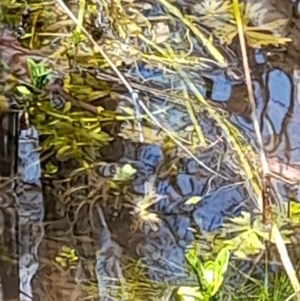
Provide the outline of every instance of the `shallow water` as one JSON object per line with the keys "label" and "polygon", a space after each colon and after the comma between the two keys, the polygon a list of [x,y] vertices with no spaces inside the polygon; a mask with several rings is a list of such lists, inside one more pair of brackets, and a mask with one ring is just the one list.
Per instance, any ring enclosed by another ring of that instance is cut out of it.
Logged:
{"label": "shallow water", "polygon": [[[13,267],[19,271],[19,275],[13,275],[20,288],[19,296],[11,296],[6,282],[2,278],[2,286],[4,299],[18,298],[22,300],[36,300],[73,299],[92,296],[96,299],[109,300],[117,293],[117,284],[126,282],[128,276],[122,262],[124,256],[139,259],[145,270],[145,280],[148,276],[153,282],[153,290],[157,291],[156,299],[168,294],[179,284],[198,283],[186,268],[184,255],[185,247],[195,239],[195,234],[190,227],[198,228],[204,237],[221,226],[227,216],[239,215],[249,195],[239,175],[225,163],[218,166],[220,154],[225,152],[226,147],[221,141],[207,151],[200,149],[196,150],[197,157],[211,168],[220,172],[227,180],[213,175],[194,161],[173,148],[167,151],[163,149],[162,141],[164,137],[158,130],[149,131],[149,143],[156,138],[156,143],[142,145],[135,140],[131,129],[124,126],[119,134],[118,143],[111,144],[111,149],[106,149],[105,153],[110,155],[109,161],[115,163],[130,163],[138,172],[126,190],[120,183],[115,192],[105,197],[106,206],[99,206],[99,202],[83,205],[81,201],[86,195],[87,191],[77,192],[73,203],[68,199],[61,199],[65,183],[58,183],[47,186],[47,181],[41,187],[37,148],[37,134],[33,128],[21,131],[19,135],[19,173],[21,177],[13,191],[7,189],[3,194],[7,203],[7,196],[17,198],[17,208],[10,206],[17,219],[19,237],[10,244],[19,263]],[[279,63],[266,64],[262,57],[257,57],[256,66],[265,66],[255,70],[254,88],[257,105],[257,113],[271,169],[296,183],[300,170],[298,123],[299,123],[298,69],[283,71]],[[231,78],[222,71],[218,70],[204,76],[212,88],[211,92],[204,88],[200,75],[190,74],[200,92],[226,109],[230,103],[242,100],[245,86]],[[139,200],[152,190],[163,197],[151,207],[151,212],[157,215],[154,224],[145,223],[138,226],[138,230],[133,233],[130,204]],[[158,116],[159,121],[175,132],[184,132],[188,137],[188,128],[191,124],[188,114],[183,110],[171,106],[167,112]],[[253,145],[257,147],[252,125],[247,116],[231,109],[231,121],[238,126]],[[203,113],[198,120],[206,137],[215,142],[218,135],[217,126]],[[64,245],[74,249],[78,258],[73,264],[69,262],[64,269],[56,261]],[[139,69],[145,79],[162,86],[171,84],[169,79],[159,72],[145,70]],[[275,179],[273,184],[279,187],[280,196],[285,202],[290,191],[298,193],[297,184],[289,185]],[[156,98],[150,107],[152,111],[164,106],[164,100]],[[196,205],[186,205],[185,202],[194,196],[202,197],[202,201]],[[86,292],[82,283],[92,283],[96,291]],[[102,184],[100,177],[96,177],[93,185]],[[165,291],[157,283],[166,283]],[[120,112],[124,102],[116,110]]]}

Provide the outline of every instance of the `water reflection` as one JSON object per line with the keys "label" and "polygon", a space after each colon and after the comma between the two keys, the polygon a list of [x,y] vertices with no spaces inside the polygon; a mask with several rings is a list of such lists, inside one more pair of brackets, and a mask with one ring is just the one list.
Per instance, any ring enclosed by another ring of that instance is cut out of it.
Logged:
{"label": "water reflection", "polygon": [[[45,202],[49,210],[45,234],[41,223],[44,219],[43,199],[41,191],[39,158],[37,152],[37,132],[30,128],[29,132],[21,131],[20,142],[20,175],[22,179],[17,188],[20,222],[20,268],[21,290],[26,294],[21,299],[27,301],[33,297],[48,301],[47,291],[54,290],[57,299],[69,298],[77,288],[76,280],[94,281],[100,300],[109,300],[119,294],[117,285],[125,283],[127,270],[121,265],[124,254],[131,255],[147,265],[147,277],[158,282],[165,283],[180,279],[186,280],[188,274],[185,268],[184,251],[188,244],[194,240],[194,232],[190,229],[195,225],[202,235],[221,226],[226,216],[238,215],[247,198],[247,193],[242,185],[234,184],[240,175],[233,176],[224,166],[220,166],[220,153],[225,149],[216,145],[206,152],[202,148],[196,155],[210,167],[230,176],[229,183],[219,178],[213,178],[211,174],[193,160],[185,157],[182,153],[163,151],[162,139],[156,130],[153,135],[158,141],[157,145],[149,144],[142,145],[124,140],[124,153],[118,163],[130,163],[137,169],[137,173],[128,187],[117,185],[116,193],[108,196],[107,209],[96,197],[101,199],[103,190],[90,191],[95,187],[89,187],[85,193],[77,193],[74,199],[67,195],[67,200],[63,199],[64,191],[60,191],[58,184],[47,194]],[[277,156],[290,163],[300,162],[299,146],[300,140],[298,136],[300,105],[293,102],[293,87],[288,75],[278,69],[273,69],[264,74],[261,79],[253,82],[257,105],[256,112],[261,124],[263,139],[269,154]],[[131,231],[130,223],[140,217],[130,215],[128,208],[149,193],[146,186],[152,181],[154,193],[162,197],[149,207],[149,213],[156,216],[155,228],[145,223],[135,231]],[[232,93],[233,84],[222,71],[206,75],[212,82],[211,99],[217,102],[227,102]],[[182,131],[191,126],[191,120],[186,111],[171,107],[166,114],[157,116],[162,124],[168,122],[168,127],[177,132]],[[77,250],[78,263],[67,271],[55,264],[55,259],[65,243]],[[197,117],[205,137],[216,142],[217,125],[204,113]],[[256,141],[251,120],[233,114],[231,120],[239,126],[252,143]],[[170,80],[156,70],[147,70],[139,65],[140,71],[146,80],[157,81],[161,85],[171,85]],[[152,98],[150,109],[156,110],[158,106],[162,106],[163,100]],[[285,198],[289,197],[285,185],[279,182],[279,195]],[[190,206],[185,203],[189,198],[197,195],[202,202]],[[200,83],[200,75],[192,78],[199,81],[198,88],[203,94],[207,92]],[[89,183],[87,178],[83,181],[69,184],[74,187]],[[256,58],[258,64],[263,64],[262,54],[258,52]],[[97,196],[91,200],[87,197],[92,191]],[[118,209],[118,215],[110,214]],[[157,15],[155,10],[148,14]],[[128,140],[133,138],[129,131]],[[124,107],[129,104],[119,104]],[[137,75],[133,71],[131,76]]]}
{"label": "water reflection", "polygon": [[42,223],[44,216],[43,194],[42,193],[40,177],[41,177],[41,171],[38,151],[38,133],[34,128],[30,128],[27,130],[22,130],[19,139],[19,171],[20,179],[17,183],[16,189],[16,193],[18,197],[19,211],[18,209],[19,223],[19,241],[18,239],[19,247],[20,283],[20,289],[21,293],[20,300],[25,301],[31,300],[33,295],[32,280],[38,269],[38,250],[40,242],[43,239],[44,231]]}
{"label": "water reflection", "polygon": [[193,216],[194,220],[198,226],[202,233],[212,231],[220,227],[223,223],[226,216],[232,216],[239,213],[241,208],[242,208],[241,204],[243,204],[245,195],[243,189],[234,185],[234,187],[227,187],[221,188],[216,192],[206,198],[202,201],[200,206],[194,211]]}
{"label": "water reflection", "polygon": [[[172,152],[167,155],[159,145],[140,145],[132,143],[125,143],[124,156],[119,161],[132,164],[137,170],[137,174],[130,185],[129,190],[132,195],[131,203],[148,192],[144,185],[155,177],[153,188],[157,194],[164,197],[150,207],[150,212],[157,214],[159,222],[155,231],[147,224],[134,233],[130,233],[130,216],[122,206],[117,209],[124,212],[122,219],[117,217],[112,218],[108,210],[103,210],[102,224],[97,224],[98,210],[96,206],[88,210],[76,202],[66,210],[66,204],[58,197],[51,199],[48,194],[47,202],[52,202],[53,215],[60,218],[47,224],[45,236],[39,224],[44,217],[39,179],[40,169],[37,158],[37,132],[23,133],[20,138],[20,173],[23,177],[23,187],[26,193],[19,201],[26,209],[20,213],[23,228],[22,237],[24,243],[19,262],[24,266],[21,270],[22,290],[29,296],[35,295],[30,284],[33,283],[37,294],[48,300],[45,292],[41,292],[41,287],[54,290],[58,298],[66,298],[75,290],[74,277],[94,282],[102,301],[105,294],[111,297],[119,293],[115,291],[118,284],[126,281],[126,270],[122,265],[122,257],[128,253],[147,263],[147,276],[156,281],[173,283],[177,279],[186,280],[189,275],[185,268],[184,251],[188,244],[194,240],[194,233],[191,229],[193,224],[204,234],[220,227],[226,216],[238,215],[247,198],[247,194],[244,187],[236,184],[236,179],[230,176],[230,183],[215,179],[193,160],[182,156],[181,160],[174,160],[181,155]],[[270,137],[283,137],[282,127],[288,125],[286,135],[292,135],[289,131],[289,126],[299,124],[296,118],[286,119],[290,115],[292,88],[288,77],[282,71],[274,69],[264,77],[265,82],[254,82],[257,105],[257,113],[261,118],[264,141],[270,146]],[[63,243],[74,247],[80,260],[74,269],[68,272],[55,266],[53,262]],[[197,155],[210,166],[217,169],[220,149],[215,147],[207,152],[203,151]],[[248,135],[255,139],[252,123],[239,116],[232,116],[232,120]],[[216,128],[209,118],[202,117],[200,121],[206,136],[215,142]],[[190,120],[181,112],[173,108],[170,123],[177,123],[178,128],[187,126]],[[164,176],[159,176],[158,169],[173,162],[177,166],[176,174],[164,173]],[[118,195],[114,195],[108,205],[112,207],[117,197],[124,203],[128,200],[124,197],[126,193],[120,184]],[[192,196],[200,196],[202,201],[192,206],[185,205],[185,201]],[[276,147],[277,155],[284,154],[277,146],[276,139],[272,147]],[[38,250],[44,255],[38,267]],[[79,212],[77,220],[69,218],[75,212]],[[35,225],[28,232],[26,227],[31,222]],[[282,81],[283,87],[278,93],[276,89]],[[206,187],[209,179],[210,190],[208,194]],[[65,279],[60,283],[56,283],[58,277]],[[296,104],[293,113],[297,112],[299,104]],[[281,197],[288,197],[285,190]],[[286,187],[281,184],[280,191]],[[270,93],[264,93],[265,87]],[[267,127],[267,120],[272,126]],[[61,214],[64,209],[69,212]],[[291,153],[297,150],[290,148]],[[53,275],[49,279],[47,273]],[[28,186],[35,186],[30,190]],[[28,300],[28,296],[22,299]],[[282,145],[284,140],[280,139]],[[221,169],[226,173],[226,169]]]}
{"label": "water reflection", "polygon": [[264,113],[263,118],[263,136],[273,136],[275,145],[271,145],[269,146],[267,141],[265,141],[266,146],[269,151],[273,153],[279,146],[280,142],[286,135],[287,125],[285,124],[289,121],[291,112],[293,111],[292,88],[292,84],[287,74],[280,70],[276,69],[269,71],[266,77],[265,85],[268,92],[268,99],[266,104]]}
{"label": "water reflection", "polygon": [[[294,145],[299,143],[296,141],[299,140],[295,135],[295,122],[298,123],[297,112],[298,106],[293,99],[293,86],[290,77],[284,71],[277,69],[272,69],[262,75],[261,81],[253,81],[254,92],[256,103],[256,114],[260,123],[261,132],[266,151],[271,156],[279,157],[283,162],[290,163],[295,163],[300,160],[299,155],[297,155],[298,159],[295,158]],[[243,117],[233,114],[231,120],[249,136],[249,141],[253,143],[255,148],[257,148],[255,135],[252,121]]]}

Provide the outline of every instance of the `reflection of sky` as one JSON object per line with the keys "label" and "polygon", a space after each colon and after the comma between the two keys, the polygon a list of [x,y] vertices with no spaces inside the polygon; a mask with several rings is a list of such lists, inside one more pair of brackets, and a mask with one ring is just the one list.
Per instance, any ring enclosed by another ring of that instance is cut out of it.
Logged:
{"label": "reflection of sky", "polygon": [[[18,201],[17,212],[19,219],[19,225],[18,225],[21,235],[19,235],[19,244],[23,247],[18,249],[21,250],[19,264],[20,265],[19,274],[22,279],[27,281],[21,281],[19,289],[28,296],[33,296],[33,288],[31,285],[31,281],[38,268],[38,257],[39,255],[37,251],[44,234],[43,226],[41,223],[44,218],[44,214],[43,197],[40,178],[41,176],[41,170],[38,151],[38,134],[37,130],[33,128],[28,128],[30,129],[20,131],[18,155],[19,161],[18,167],[20,178],[17,183],[16,188],[16,192],[18,196]],[[31,298],[23,296],[21,300],[33,300]],[[34,227],[30,227],[28,226],[34,222]]]}
{"label": "reflection of sky", "polygon": [[[221,187],[211,193],[206,195],[208,179],[196,162],[190,158],[185,158],[177,162],[178,153],[163,152],[159,145],[150,144],[146,145],[135,146],[130,150],[127,144],[122,162],[131,164],[137,169],[137,173],[132,182],[131,192],[134,194],[143,195],[150,189],[161,197],[148,210],[157,213],[163,221],[160,225],[159,230],[155,235],[150,237],[145,231],[147,239],[140,249],[147,259],[160,258],[169,262],[168,266],[172,266],[172,260],[182,267],[183,250],[187,244],[193,240],[193,234],[189,229],[191,222],[196,224],[202,233],[216,229],[224,222],[224,217],[239,214],[239,206],[245,199],[243,187]],[[275,154],[283,158],[287,140],[282,136],[278,147],[276,141],[282,131],[282,126],[288,111],[291,106],[291,97],[292,86],[288,76],[282,71],[275,69],[267,73],[261,80],[253,82],[256,101],[256,112],[261,126],[264,143],[270,149],[276,145]],[[184,131],[185,127],[192,123],[185,109],[181,110],[169,107],[165,114],[156,115],[161,123],[175,132]],[[226,102],[231,93],[231,85],[222,74],[214,74],[210,79],[212,83],[211,100],[220,101]],[[257,143],[251,120],[232,115],[232,121],[240,127],[249,138],[250,143]],[[288,129],[289,136],[293,143],[292,148],[298,145],[300,140],[297,136],[298,123],[297,116],[300,112],[300,106],[297,104]],[[197,116],[205,137],[214,136],[211,132],[215,129],[214,124],[202,116]],[[196,206],[188,206],[184,203],[193,196],[205,196]],[[161,164],[167,162],[172,163],[173,159],[177,168],[177,174],[168,174],[168,165]],[[150,102],[150,110],[154,111],[162,107],[162,103],[158,100]],[[169,235],[168,228],[175,236],[176,242],[180,247],[168,244]],[[287,200],[285,191],[280,182],[278,195]],[[151,73],[146,70],[143,75],[154,80]],[[149,275],[154,279],[159,276],[156,271]],[[153,135],[158,135],[156,130]],[[153,267],[158,263],[153,262]],[[292,151],[295,155],[298,151]],[[151,185],[145,184],[150,181]],[[160,243],[163,239],[165,243]],[[213,163],[210,159],[209,164]]]}
{"label": "reflection of sky", "polygon": [[223,74],[220,74],[214,79],[213,84],[212,93],[211,98],[212,100],[221,102],[226,101],[229,99],[232,89],[231,81],[226,78]]}
{"label": "reflection of sky", "polygon": [[269,118],[273,128],[278,135],[282,129],[282,122],[286,115],[287,111],[291,104],[290,102],[291,96],[291,83],[287,75],[282,71],[277,69],[270,71],[267,77],[267,87],[269,94],[269,99],[267,108],[266,117]]}
{"label": "reflection of sky", "polygon": [[221,188],[216,192],[206,198],[201,202],[201,206],[196,209],[193,213],[194,220],[198,226],[202,231],[211,231],[216,229],[223,224],[224,215],[228,214],[232,216],[238,206],[242,202],[243,198],[242,190],[238,187],[227,187],[225,188]]}
{"label": "reflection of sky", "polygon": [[[286,162],[290,156],[290,163],[295,163],[300,162],[300,105],[297,101],[292,99],[292,93],[293,87],[288,75],[282,71],[277,69],[273,69],[263,76],[263,81],[265,85],[267,93],[263,93],[263,88],[257,80],[253,82],[254,91],[256,102],[256,112],[260,125],[265,146],[270,155],[274,155],[279,157]],[[253,128],[252,121],[233,114],[232,121],[248,135],[251,141],[257,141]],[[287,119],[287,114],[292,105],[292,107],[290,119]],[[284,122],[288,122],[284,129]],[[266,99],[262,96],[266,94]]]}
{"label": "reflection of sky", "polygon": [[290,158],[291,163],[300,163],[300,106],[298,102],[295,102],[295,105],[292,117],[288,125],[287,132],[287,134],[289,138],[291,146],[291,160]]}

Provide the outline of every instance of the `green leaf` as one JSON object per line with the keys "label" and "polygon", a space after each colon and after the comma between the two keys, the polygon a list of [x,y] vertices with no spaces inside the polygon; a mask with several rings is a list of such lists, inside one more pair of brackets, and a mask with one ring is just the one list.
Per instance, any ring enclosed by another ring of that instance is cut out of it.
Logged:
{"label": "green leaf", "polygon": [[81,162],[84,168],[89,169],[90,168],[90,164],[85,160],[82,160]]}
{"label": "green leaf", "polygon": [[57,151],[56,156],[57,159],[60,159],[73,147],[69,145],[66,145],[62,147]]}
{"label": "green leaf", "polygon": [[180,286],[177,291],[176,293],[177,297],[176,299],[178,299],[182,301],[193,301],[204,300],[204,298],[203,294],[199,291],[199,287]]}
{"label": "green leaf", "polygon": [[71,112],[70,115],[72,117],[86,117],[87,115],[87,113],[82,111],[74,111],[76,112]]}
{"label": "green leaf", "polygon": [[46,173],[50,175],[52,175],[56,173],[57,173],[58,170],[57,165],[56,167],[53,163],[49,162],[46,164]]}
{"label": "green leaf", "polygon": [[45,122],[46,118],[46,114],[42,113],[39,113],[35,118],[35,122],[39,124],[41,124]]}
{"label": "green leaf", "polygon": [[124,166],[120,167],[118,167],[114,176],[113,175],[113,180],[118,181],[126,181],[132,177],[136,172],[137,170],[133,168],[130,164],[125,164]]}
{"label": "green leaf", "polygon": [[58,119],[56,119],[48,123],[49,128],[51,126],[53,126],[60,122],[60,120]]}
{"label": "green leaf", "polygon": [[31,95],[31,93],[28,89],[28,88],[22,85],[21,86],[17,86],[16,88],[21,94],[26,95]]}
{"label": "green leaf", "polygon": [[89,159],[94,160],[96,156],[95,148],[93,147],[85,147],[83,148],[85,152],[86,152],[89,157]]}
{"label": "green leaf", "polygon": [[243,232],[232,239],[226,240],[224,241],[224,245],[228,247],[228,249],[233,251],[234,255],[242,259],[246,258],[250,255],[254,255],[259,253],[259,252],[265,248],[264,245],[259,238],[257,234],[254,230],[250,230]]}
{"label": "green leaf", "polygon": [[98,106],[97,109],[97,113],[100,115],[104,110],[104,108],[100,106]]}
{"label": "green leaf", "polygon": [[223,276],[224,274],[227,270],[229,262],[230,254],[229,250],[225,248],[223,248],[218,254],[216,260],[215,259],[216,269],[217,269],[216,272],[217,272],[219,276]]}
{"label": "green leaf", "polygon": [[214,287],[211,293],[211,296],[213,296],[219,291],[220,287],[223,282],[225,272],[227,271],[230,257],[230,253],[227,248],[223,248],[218,254],[216,260],[215,258],[214,281]]}
{"label": "green leaf", "polygon": [[98,141],[102,142],[106,142],[108,138],[108,136],[104,133],[92,133],[92,138],[96,139]]}
{"label": "green leaf", "polygon": [[202,285],[204,278],[203,280],[204,274],[204,268],[202,264],[198,258],[196,254],[196,250],[194,246],[190,246],[192,247],[187,248],[186,253],[186,258],[188,262],[191,266],[196,274],[197,277],[199,282],[200,282],[199,285]]}
{"label": "green leaf", "polygon": [[185,202],[186,205],[194,205],[198,203],[202,200],[202,198],[198,196],[194,196],[190,198],[186,201]]}
{"label": "green leaf", "polygon": [[48,77],[51,73],[53,71],[49,70],[41,70],[41,71],[38,75],[38,77],[44,77],[44,78]]}
{"label": "green leaf", "polygon": [[59,122],[55,124],[55,128],[62,130],[66,133],[75,133],[73,132],[77,130],[78,129],[76,129],[71,125],[68,123],[61,121],[59,121]]}
{"label": "green leaf", "polygon": [[211,261],[206,261],[208,262],[205,262],[203,270],[203,278],[205,286],[205,289],[210,292],[212,292],[214,288],[215,282],[215,271],[216,267],[215,262]]}
{"label": "green leaf", "polygon": [[27,58],[27,63],[28,69],[31,79],[34,77],[35,71],[37,69],[37,65],[31,58]]}
{"label": "green leaf", "polygon": [[71,102],[67,102],[64,104],[63,113],[65,114],[69,112],[72,106]]}

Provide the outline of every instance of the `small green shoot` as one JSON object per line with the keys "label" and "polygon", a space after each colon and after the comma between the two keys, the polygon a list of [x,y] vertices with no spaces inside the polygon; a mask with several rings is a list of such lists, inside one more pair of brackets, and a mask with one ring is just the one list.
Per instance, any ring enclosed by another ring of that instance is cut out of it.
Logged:
{"label": "small green shoot", "polygon": [[21,85],[20,85],[15,88],[19,91],[18,92],[27,97],[33,94],[33,93],[37,94],[41,93],[43,88],[49,81],[51,76],[52,70],[48,69],[46,69],[44,65],[41,63],[37,63],[30,58],[27,58],[27,65],[30,79],[31,83],[29,83],[21,81]]}
{"label": "small green shoot", "polygon": [[199,287],[189,287],[183,286],[178,289],[177,294],[178,299],[182,301],[192,301],[201,300],[208,301],[218,293],[222,284],[224,279],[224,275],[227,270],[230,256],[230,252],[224,248],[219,252],[215,260],[215,261],[210,260],[205,262],[204,264],[199,260],[196,253],[196,249],[193,247],[187,250],[186,258],[189,264],[193,269],[196,274],[197,278],[199,282]]}
{"label": "small green shoot", "polygon": [[132,178],[132,176],[136,173],[136,169],[135,169],[129,164],[125,164],[125,165],[121,167],[117,167],[117,169],[115,175],[113,176],[113,180],[115,181],[122,182],[126,181]]}
{"label": "small green shoot", "polygon": [[41,63],[37,63],[35,62],[30,58],[27,59],[27,64],[30,77],[32,86],[35,88],[40,89],[42,89],[45,84],[50,80],[50,77],[52,70],[48,69],[46,69],[44,65]]}

